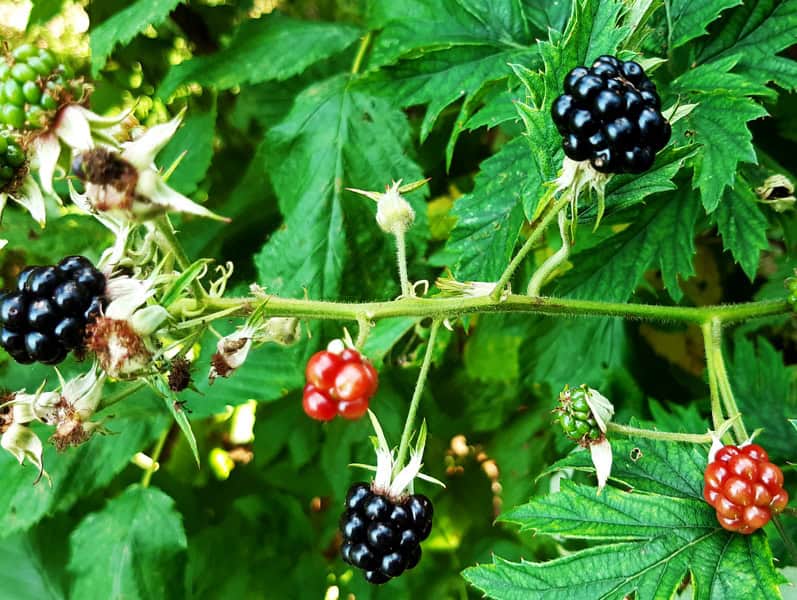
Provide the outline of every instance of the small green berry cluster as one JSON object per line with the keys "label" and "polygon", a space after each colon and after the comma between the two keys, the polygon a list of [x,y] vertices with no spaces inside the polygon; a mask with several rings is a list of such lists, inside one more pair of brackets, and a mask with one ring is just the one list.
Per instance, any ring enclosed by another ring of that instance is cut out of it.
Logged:
{"label": "small green berry cluster", "polygon": [[20,167],[24,164],[26,159],[24,151],[22,147],[14,138],[10,132],[0,130],[0,192],[5,190],[14,179]]}
{"label": "small green berry cluster", "polygon": [[795,273],[793,277],[786,279],[785,283],[789,293],[787,300],[792,306],[793,310],[797,311],[797,269],[795,269]]}
{"label": "small green berry cluster", "polygon": [[4,61],[0,60],[0,124],[5,124],[13,128],[34,130],[44,128],[60,105],[60,99],[66,96],[77,98],[81,93],[81,86],[73,80],[74,74],[68,66],[58,62],[54,54],[46,49],[41,49],[29,44],[23,44],[16,48]]}
{"label": "small green berry cluster", "polygon": [[602,433],[587,401],[587,387],[583,385],[573,390],[567,385],[559,396],[559,404],[554,411],[558,416],[559,423],[567,437],[580,444],[587,445],[602,438]]}

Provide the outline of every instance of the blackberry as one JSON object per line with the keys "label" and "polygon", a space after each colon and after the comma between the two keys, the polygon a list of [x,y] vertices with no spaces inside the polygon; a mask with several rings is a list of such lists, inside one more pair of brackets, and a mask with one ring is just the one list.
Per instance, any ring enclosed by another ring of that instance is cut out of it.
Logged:
{"label": "blackberry", "polygon": [[29,44],[21,44],[4,61],[0,59],[0,122],[18,130],[37,130],[47,126],[61,104],[80,99],[84,94],[82,81],[74,79],[74,74],[70,67],[58,61],[53,53],[46,49],[41,49]]}
{"label": "blackberry", "polygon": [[373,490],[369,484],[362,482],[351,485],[349,489],[339,527],[343,537],[341,555],[344,561],[364,571],[366,580],[373,584],[382,584],[416,566],[422,555],[420,543],[428,537],[432,529],[433,506],[427,497],[419,494],[411,495],[395,500]]}
{"label": "blackberry", "polygon": [[563,147],[566,155],[574,161],[588,160],[597,171],[605,173],[641,173],[651,168],[656,152],[665,147],[671,136],[671,128],[660,112],[661,102],[655,87],[638,63],[631,61],[621,61],[614,56],[599,56],[589,69],[583,66],[576,67],[566,75],[563,83],[564,93],[554,100],[551,110],[553,121],[563,138]]}
{"label": "blackberry", "polygon": [[3,292],[0,296],[0,345],[17,363],[26,364],[38,361],[47,364],[59,364],[71,350],[83,349],[86,325],[99,315],[107,302],[105,296],[105,278],[86,257],[70,256],[53,266],[34,266],[25,268],[18,276],[15,290]]}
{"label": "blackberry", "polygon": [[26,161],[25,151],[15,138],[8,132],[0,130],[0,192],[5,191],[16,178],[19,171]]}

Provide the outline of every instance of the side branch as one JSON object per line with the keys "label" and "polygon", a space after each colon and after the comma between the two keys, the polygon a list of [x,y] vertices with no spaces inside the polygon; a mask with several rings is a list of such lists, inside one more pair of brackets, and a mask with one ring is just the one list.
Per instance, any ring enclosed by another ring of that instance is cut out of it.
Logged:
{"label": "side branch", "polygon": [[[701,324],[714,319],[726,324],[786,313],[792,309],[786,301],[769,301],[706,307],[679,307],[659,305],[615,303],[567,298],[535,297],[520,295],[510,295],[498,302],[490,297],[428,298],[405,298],[384,302],[349,303],[283,298],[273,295],[265,301],[264,316],[284,316],[308,319],[343,320],[357,321],[364,318],[373,321],[394,317],[445,319],[473,313],[526,313],[556,316],[592,316]],[[265,300],[255,298],[228,298],[206,297],[199,303],[190,299],[179,300],[170,307],[170,312],[178,317],[188,314],[196,317],[198,309],[206,318],[213,319],[212,314],[224,311],[225,316],[245,316]]]}

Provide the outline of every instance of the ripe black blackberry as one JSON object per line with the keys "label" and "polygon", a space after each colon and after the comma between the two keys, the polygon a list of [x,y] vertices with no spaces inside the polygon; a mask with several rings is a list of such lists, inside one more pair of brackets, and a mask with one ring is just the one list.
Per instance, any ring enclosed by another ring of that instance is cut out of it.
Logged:
{"label": "ripe black blackberry", "polygon": [[89,260],[81,256],[69,256],[54,266],[35,266],[25,268],[18,277],[16,290],[4,292],[0,297],[0,344],[18,363],[27,364],[38,361],[47,364],[59,364],[70,351],[83,349],[86,325],[98,315],[107,303],[105,297],[106,280],[104,275],[94,267]]}
{"label": "ripe black blackberry", "polygon": [[605,173],[642,173],[652,166],[656,153],[666,145],[671,135],[671,128],[660,112],[661,102],[655,87],[638,63],[631,61],[621,61],[615,57],[604,55],[598,58],[589,69],[583,66],[572,69],[564,79],[564,93],[554,100],[551,111],[554,123],[563,137],[563,147],[566,155],[574,161],[588,160],[596,170]]}
{"label": "ripe black blackberry", "polygon": [[340,526],[343,537],[341,555],[344,561],[364,571],[366,580],[373,584],[382,584],[417,565],[422,555],[420,543],[428,537],[432,529],[433,506],[427,497],[419,494],[409,495],[396,502],[373,490],[370,484],[360,482],[352,485],[348,492]]}

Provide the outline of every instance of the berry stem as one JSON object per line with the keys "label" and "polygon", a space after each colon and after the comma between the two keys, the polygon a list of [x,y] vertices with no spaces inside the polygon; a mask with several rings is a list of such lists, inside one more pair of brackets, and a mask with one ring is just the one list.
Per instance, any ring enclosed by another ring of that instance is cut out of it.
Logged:
{"label": "berry stem", "polygon": [[366,35],[361,38],[361,41],[359,46],[351,68],[351,74],[355,75],[359,73],[363,60],[372,39],[372,32],[369,31]]}
{"label": "berry stem", "polygon": [[158,461],[172,428],[173,422],[163,430],[154,447],[151,457],[152,463],[145,471],[141,480],[141,486],[145,488],[149,487],[151,480],[153,474],[158,467]]}
{"label": "berry stem", "polygon": [[[708,444],[712,443],[714,432],[709,432],[702,434],[678,433],[644,429],[623,425],[610,421],[607,425],[607,430],[614,433],[635,437],[676,442],[682,442],[698,444]],[[722,436],[727,430],[733,426],[733,422],[738,419],[729,419],[716,426],[716,434]]]}
{"label": "berry stem", "polygon": [[725,410],[729,418],[735,419],[734,424],[734,433],[737,438],[737,441],[741,442],[749,438],[734,397],[725,365],[722,350],[722,321],[715,317],[710,321],[712,344],[712,350],[714,357],[714,371],[720,394]]}
{"label": "berry stem", "polygon": [[[176,236],[176,234],[168,215],[164,215],[155,220],[155,227],[157,231],[162,239],[164,250],[172,253],[181,269],[186,270],[192,265]],[[198,300],[204,299],[207,295],[204,289],[198,279],[194,278],[191,282],[192,288],[195,295]]]}
{"label": "berry stem", "polygon": [[125,399],[134,394],[147,385],[146,381],[138,381],[129,385],[115,393],[103,399],[101,403],[101,409],[104,409],[117,403]]}
{"label": "berry stem", "polygon": [[423,360],[409,408],[402,435],[396,460],[394,464],[393,476],[395,476],[406,464],[410,440],[412,436],[418,408],[423,392],[430,367],[437,335],[441,322],[440,320],[435,320],[432,324]]}
{"label": "berry stem", "polygon": [[713,340],[711,322],[704,322],[701,327],[703,336],[707,368],[707,379],[709,384],[712,422],[715,429],[719,429],[719,424],[723,419],[722,409],[718,386],[716,378],[716,366],[714,363]]}
{"label": "berry stem", "polygon": [[[639,320],[692,323],[699,325],[713,318],[720,319],[725,324],[787,313],[792,309],[786,301],[768,301],[709,307],[687,307],[606,302],[569,298],[537,297],[509,294],[502,302],[495,302],[491,296],[468,297],[404,298],[393,301],[380,302],[350,303],[286,298],[270,296],[264,310],[264,317],[286,316],[295,318],[357,321],[362,315],[372,321],[395,317],[408,317],[442,319],[477,313],[529,313],[541,315],[615,317]],[[247,315],[264,301],[260,297],[207,297],[200,301],[193,299],[178,299],[167,309],[175,317],[188,316],[206,321],[208,316],[218,313],[226,317]]]}
{"label": "berry stem", "polygon": [[403,229],[397,228],[394,232],[394,236],[396,241],[397,259],[402,298],[410,298],[414,297],[414,290],[410,284],[408,276],[405,233]]}
{"label": "berry stem", "polygon": [[529,283],[527,290],[527,295],[532,296],[540,296],[541,289],[555,269],[561,265],[569,256],[571,247],[571,243],[565,208],[558,213],[558,222],[560,235],[562,243],[561,248],[542,263],[534,273]]}
{"label": "berry stem", "polygon": [[513,258],[499,279],[490,297],[493,302],[499,302],[503,291],[519,266],[543,234],[552,220],[570,203],[570,194],[563,194],[543,215],[533,226],[528,238],[521,248]]}
{"label": "berry stem", "polygon": [[372,325],[370,321],[365,316],[361,316],[357,318],[358,326],[358,334],[355,342],[355,346],[358,351],[362,352],[364,346],[370,333]]}

